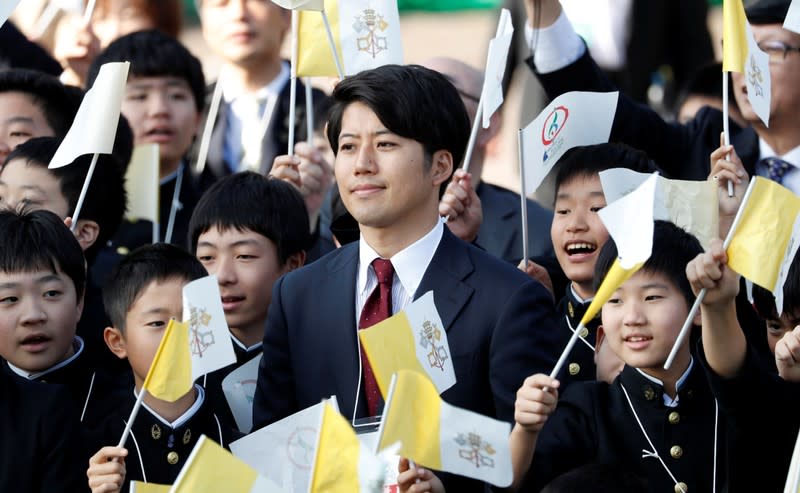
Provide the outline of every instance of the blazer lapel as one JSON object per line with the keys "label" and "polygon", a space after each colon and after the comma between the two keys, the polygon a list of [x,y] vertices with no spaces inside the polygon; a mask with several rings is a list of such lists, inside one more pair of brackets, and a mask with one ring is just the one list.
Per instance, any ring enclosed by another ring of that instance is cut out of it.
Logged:
{"label": "blazer lapel", "polygon": [[223,98],[220,102],[220,105],[214,123],[207,156],[206,165],[213,171],[216,176],[224,176],[228,174],[224,158],[224,142],[227,124],[227,115],[228,105]]}
{"label": "blazer lapel", "polygon": [[415,294],[414,299],[429,291],[434,291],[434,300],[446,331],[450,331],[452,323],[472,296],[474,289],[462,281],[475,269],[469,257],[466,244],[459,240],[445,227],[442,239],[431,261]]}

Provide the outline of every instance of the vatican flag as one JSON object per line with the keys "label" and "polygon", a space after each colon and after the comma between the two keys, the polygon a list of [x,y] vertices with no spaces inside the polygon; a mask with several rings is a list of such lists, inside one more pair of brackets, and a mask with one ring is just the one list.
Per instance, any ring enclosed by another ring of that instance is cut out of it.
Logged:
{"label": "vatican flag", "polygon": [[[324,0],[324,10],[328,18],[334,43],[345,75],[352,75],[361,71],[388,64],[403,64],[402,41],[400,31],[400,20],[396,0]],[[305,10],[300,12],[298,42],[298,61],[296,69],[298,76],[338,76],[331,44],[322,42],[326,35],[323,17],[319,12]]]}
{"label": "vatican flag", "polygon": [[188,342],[191,357],[191,370],[192,380],[236,362],[236,358],[231,337],[225,318],[218,282],[216,276],[207,276],[191,282],[183,287],[183,321],[188,324],[189,333]]}
{"label": "vatican flag", "polygon": [[392,443],[401,442],[399,454],[412,460],[423,466],[484,481],[499,487],[506,487],[511,484],[513,476],[509,444],[510,424],[450,405],[442,400],[433,384],[424,375],[411,371],[402,370],[397,373],[388,395],[379,433],[378,450]]}

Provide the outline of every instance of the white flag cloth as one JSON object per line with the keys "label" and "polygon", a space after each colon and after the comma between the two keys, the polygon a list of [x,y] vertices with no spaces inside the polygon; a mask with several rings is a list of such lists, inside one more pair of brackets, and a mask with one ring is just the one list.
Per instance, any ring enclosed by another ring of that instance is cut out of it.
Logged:
{"label": "white flag cloth", "polygon": [[636,265],[645,261],[650,257],[653,241],[653,213],[658,174],[654,172],[644,183],[632,192],[609,204],[598,212],[601,219],[617,247],[620,266],[625,269],[631,269]]}
{"label": "white flag cloth", "polygon": [[522,130],[522,157],[525,168],[525,193],[533,193],[564,153],[572,147],[597,144],[608,142],[616,110],[618,92],[601,93],[589,92],[569,92],[558,97]]}
{"label": "white flag cloth", "polygon": [[792,0],[787,13],[783,26],[786,29],[800,34],[800,0]]}
{"label": "white flag cloth", "polygon": [[130,62],[125,62],[105,63],[100,69],[94,84],[86,93],[70,128],[49,164],[49,168],[58,168],[72,163],[77,157],[87,154],[111,154],[120,116],[121,104],[125,89]]}
{"label": "white flag cloth", "polygon": [[20,0],[3,0],[3,2],[0,2],[0,26],[2,26],[14,10],[19,3]]}
{"label": "white flag cloth", "polygon": [[[711,240],[718,237],[719,225],[717,184],[706,180],[673,180],[658,176],[654,202],[653,219],[670,221],[696,236],[705,249],[709,248]],[[616,168],[602,171],[599,174],[602,187],[607,203],[613,202],[626,195],[644,183],[651,175],[623,168]]]}
{"label": "white flag cloth", "polygon": [[[308,490],[312,467],[314,462],[314,452],[325,402],[321,402],[283,419],[231,443],[230,448],[233,454],[265,476],[273,479],[287,491],[297,493],[306,493]],[[338,409],[334,396],[328,402]]]}
{"label": "white flag cloth", "polygon": [[244,433],[249,433],[252,428],[252,408],[257,380],[258,368],[263,355],[258,357],[253,358],[227,375],[222,382],[222,389],[232,413],[238,429]]}
{"label": "white flag cloth", "polygon": [[481,97],[483,101],[482,122],[483,128],[489,128],[491,117],[503,102],[503,93],[502,82],[504,77],[508,53],[514,30],[511,19],[510,12],[506,9],[502,9],[495,38],[490,40],[487,59],[484,82]]}
{"label": "white flag cloth", "polygon": [[324,7],[324,0],[272,0],[272,2],[286,9],[295,10],[309,10],[322,11]]}
{"label": "white flag cloth", "polygon": [[125,185],[128,197],[128,207],[127,216],[131,218],[146,219],[155,223],[159,222],[159,144],[144,144],[135,147],[125,177]]}
{"label": "white flag cloth", "polygon": [[185,285],[183,289],[183,316],[184,322],[189,324],[189,340],[192,363],[192,379],[195,380],[201,376],[236,362],[236,357],[234,352],[229,330],[226,323],[216,276],[207,276]]}
{"label": "white flag cloth", "polygon": [[767,127],[769,126],[771,95],[771,77],[769,67],[769,55],[761,50],[758,46],[749,23],[745,23],[746,36],[748,45],[748,54],[745,61],[744,72],[745,81],[747,89],[747,98],[756,114]]}

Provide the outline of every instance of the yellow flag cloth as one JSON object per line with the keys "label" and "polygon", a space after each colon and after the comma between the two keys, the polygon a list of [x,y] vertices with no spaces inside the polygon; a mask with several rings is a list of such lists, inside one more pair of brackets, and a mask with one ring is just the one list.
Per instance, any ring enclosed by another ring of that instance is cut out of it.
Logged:
{"label": "yellow flag cloth", "polygon": [[728,72],[743,72],[748,52],[748,46],[745,33],[747,20],[742,2],[742,0],[723,0],[723,53],[722,70]]}
{"label": "yellow flag cloth", "polygon": [[602,307],[619,287],[622,284],[644,265],[644,263],[639,263],[635,265],[630,269],[625,269],[619,264],[619,259],[615,259],[612,265],[598,289],[596,294],[586,311],[580,323],[585,326],[595,317]]}
{"label": "yellow flag cloth", "polygon": [[786,262],[785,253],[788,249],[797,215],[800,210],[800,197],[773,181],[756,176],[748,201],[741,205],[744,209],[739,223],[734,232],[727,250],[729,267],[754,283],[775,293],[782,262]]}
{"label": "yellow flag cloth", "polygon": [[170,320],[144,382],[143,386],[145,390],[158,399],[173,402],[185,395],[191,390],[193,383],[191,357],[189,353],[189,326],[185,323]]}
{"label": "yellow flag cloth", "polygon": [[146,483],[138,481],[132,481],[130,485],[130,493],[168,493],[171,487],[170,485],[162,485],[154,483]]}
{"label": "yellow flag cloth", "polygon": [[159,144],[144,144],[135,147],[132,157],[126,172],[125,185],[128,197],[128,209],[127,214],[128,218],[146,219],[155,223],[159,223]]}
{"label": "yellow flag cloth", "polygon": [[[296,72],[298,76],[321,76],[334,77],[338,76],[332,50],[326,39],[326,33],[321,13],[316,11],[304,10],[299,12],[298,35],[298,55]],[[339,33],[339,9],[336,0],[325,0],[324,4],[337,50],[340,56],[342,52]]]}

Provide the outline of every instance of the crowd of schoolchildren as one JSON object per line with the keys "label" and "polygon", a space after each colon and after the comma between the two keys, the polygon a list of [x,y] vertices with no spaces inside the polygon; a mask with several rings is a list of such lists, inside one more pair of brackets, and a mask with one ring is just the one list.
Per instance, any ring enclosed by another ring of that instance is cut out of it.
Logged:
{"label": "crowd of schoolchildren", "polygon": [[[459,168],[483,76],[452,60],[431,61],[431,68],[388,66],[346,78],[329,96],[315,89],[313,111],[298,88],[294,155],[288,155],[289,65],[279,56],[290,13],[267,0],[198,0],[203,37],[224,63],[218,112],[208,119],[207,88],[200,62],[173,36],[176,2],[99,0],[95,22],[75,26],[71,49],[60,50],[68,83],[91,87],[102,64],[128,60],[131,64],[113,154],[101,154],[77,220],[72,221],[92,156],[82,156],[64,168],[47,169],[68,129],[70,128],[84,91],[34,68],[7,68],[0,71],[0,492],[127,492],[131,480],[172,484],[202,434],[226,447],[251,430],[240,429],[223,392],[223,378],[263,354],[253,410],[256,429],[338,392],[336,388],[317,391],[328,379],[355,379],[363,387],[352,397],[339,395],[343,415],[365,417],[376,414],[354,337],[355,323],[373,289],[381,290],[372,258],[386,257],[395,265],[389,313],[396,312],[427,288],[447,307],[442,310],[449,333],[482,323],[477,343],[450,336],[459,384],[442,398],[511,423],[512,491],[778,491],[784,487],[800,421],[790,416],[800,397],[800,266],[793,262],[785,285],[782,314],[770,292],[755,286],[752,305],[746,295],[743,280],[729,269],[721,240],[715,240],[706,251],[693,235],[666,221],[655,221],[652,254],[646,264],[616,290],[583,332],[557,379],[547,377],[618,254],[598,211],[607,205],[599,172],[619,167],[671,178],[707,179],[719,184],[719,238],[724,238],[752,175],[764,175],[792,189],[800,174],[800,35],[781,28],[790,1],[760,0],[744,4],[756,38],[770,56],[774,112],[768,129],[752,115],[740,75],[733,74],[733,90],[746,125],[731,123],[729,146],[719,145],[723,113],[705,107],[686,124],[664,122],[655,112],[620,95],[609,143],[569,149],[558,163],[551,212],[529,200],[532,258],[522,261],[518,209],[511,224],[502,208],[519,209],[519,196],[480,181],[483,152],[498,123],[479,133],[469,174]],[[237,362],[199,379],[192,390],[172,403],[148,395],[123,446],[117,446],[169,319],[181,319],[183,286],[206,275],[215,274]],[[612,91],[556,0],[526,0],[528,39],[538,36],[538,49],[527,62],[551,98],[571,90]],[[126,217],[125,175],[134,147],[143,143],[159,143],[160,243],[153,244],[150,221]],[[400,461],[397,479],[399,492],[488,491],[489,487]],[[325,346],[335,335],[314,324],[342,309],[353,322],[340,339],[352,342],[351,357]],[[669,371],[663,365],[700,289],[708,291]],[[134,20],[109,37],[107,19],[123,3]],[[198,169],[198,142],[208,120],[209,144]],[[317,354],[298,347],[312,333],[320,346]],[[433,276],[455,279],[452,290],[430,281]],[[314,116],[315,135],[306,135],[306,118]],[[333,369],[307,379],[308,367]]]}

